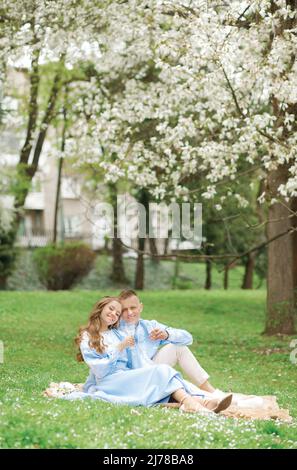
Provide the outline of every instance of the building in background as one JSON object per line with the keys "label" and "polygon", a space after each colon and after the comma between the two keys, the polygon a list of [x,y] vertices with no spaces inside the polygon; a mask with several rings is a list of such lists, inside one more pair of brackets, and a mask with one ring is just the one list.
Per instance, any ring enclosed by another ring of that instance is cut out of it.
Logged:
{"label": "building in background", "polygon": [[[98,211],[98,205],[106,203],[108,199],[108,188],[103,184],[95,194],[100,194],[100,198],[86,190],[85,177],[82,173],[76,170],[65,160],[62,173],[58,213],[57,234],[57,241],[82,240],[96,250],[111,247],[110,226],[112,222],[102,215],[102,211]],[[58,178],[58,161],[52,151],[52,145],[58,139],[55,129],[49,128],[40,161],[39,168],[35,175],[23,209],[23,215],[17,238],[17,245],[21,247],[33,247],[44,246],[53,241],[54,237],[54,224],[57,186]],[[21,148],[25,137],[20,129],[19,106],[19,99],[11,97],[8,107],[12,112],[11,117],[12,125],[1,129],[0,140],[0,170],[6,166],[12,168],[17,165]],[[168,238],[156,238],[156,246],[160,254],[166,251],[196,248],[191,241],[180,241],[170,238],[170,232]],[[138,238],[129,235],[128,226],[135,224],[136,212],[130,221],[124,216],[118,216],[118,224],[123,242],[129,247],[138,248]],[[14,83],[20,94],[28,86],[28,77],[21,71],[11,70],[11,83]],[[1,201],[8,209],[13,207],[13,201],[12,196],[0,194]],[[125,197],[128,202],[136,202],[131,195],[125,193]],[[136,256],[136,252],[128,249],[128,255]],[[150,252],[150,245],[146,239],[146,250]]]}

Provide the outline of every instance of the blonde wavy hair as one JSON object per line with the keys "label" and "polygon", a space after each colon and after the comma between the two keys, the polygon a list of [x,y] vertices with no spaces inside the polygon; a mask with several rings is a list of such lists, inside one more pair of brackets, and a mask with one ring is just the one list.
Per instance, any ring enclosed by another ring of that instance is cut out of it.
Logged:
{"label": "blonde wavy hair", "polygon": [[[104,307],[114,300],[120,303],[119,297],[106,296],[96,302],[93,308],[91,312],[90,312],[88,324],[79,328],[79,332],[75,339],[75,343],[79,349],[76,357],[78,362],[84,362],[84,360],[80,350],[80,346],[84,332],[87,332],[89,336],[89,347],[95,349],[101,355],[104,351],[106,347],[104,343],[102,334],[100,332],[102,326],[101,315]],[[118,328],[119,319],[115,324],[109,328]]]}

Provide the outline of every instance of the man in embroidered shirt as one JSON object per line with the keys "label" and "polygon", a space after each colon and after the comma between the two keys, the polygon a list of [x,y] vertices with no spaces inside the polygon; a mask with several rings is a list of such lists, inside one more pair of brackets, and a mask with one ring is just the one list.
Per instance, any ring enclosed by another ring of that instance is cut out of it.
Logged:
{"label": "man in embroidered shirt", "polygon": [[201,366],[187,346],[193,343],[192,335],[185,330],[172,328],[162,324],[154,320],[143,320],[140,318],[143,307],[135,291],[127,289],[121,292],[119,297],[122,307],[122,312],[119,330],[120,333],[126,336],[134,336],[135,342],[135,348],[130,348],[131,359],[133,367],[143,367],[149,362],[156,364],[167,364],[174,368],[178,364],[181,368],[183,373],[187,375],[192,383],[201,389],[219,396],[225,394],[219,390],[214,388],[208,381],[209,375]]}

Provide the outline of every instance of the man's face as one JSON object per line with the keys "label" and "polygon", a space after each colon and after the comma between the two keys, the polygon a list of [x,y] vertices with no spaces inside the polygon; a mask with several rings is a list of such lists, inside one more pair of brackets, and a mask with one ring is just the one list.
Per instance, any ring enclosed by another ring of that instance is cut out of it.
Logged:
{"label": "man's face", "polygon": [[138,323],[143,307],[142,303],[139,301],[138,297],[133,295],[126,299],[121,301],[122,308],[122,312],[121,319],[128,323]]}

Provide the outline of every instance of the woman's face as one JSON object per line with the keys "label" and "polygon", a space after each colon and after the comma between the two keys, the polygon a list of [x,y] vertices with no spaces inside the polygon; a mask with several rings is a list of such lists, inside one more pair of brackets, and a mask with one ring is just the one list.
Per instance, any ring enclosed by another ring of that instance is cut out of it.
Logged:
{"label": "woman's face", "polygon": [[121,314],[121,304],[114,300],[105,305],[101,313],[101,320],[103,324],[107,327],[114,326],[112,325],[116,324]]}

